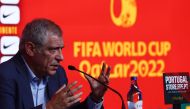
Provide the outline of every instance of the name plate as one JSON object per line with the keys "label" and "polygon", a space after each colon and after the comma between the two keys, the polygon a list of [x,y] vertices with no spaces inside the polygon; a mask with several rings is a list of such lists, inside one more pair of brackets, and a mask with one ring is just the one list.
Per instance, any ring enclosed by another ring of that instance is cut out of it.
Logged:
{"label": "name plate", "polygon": [[190,94],[189,77],[189,73],[187,72],[167,72],[169,73],[164,73],[163,75],[164,91],[164,96],[165,104],[176,104],[189,103],[190,101]]}

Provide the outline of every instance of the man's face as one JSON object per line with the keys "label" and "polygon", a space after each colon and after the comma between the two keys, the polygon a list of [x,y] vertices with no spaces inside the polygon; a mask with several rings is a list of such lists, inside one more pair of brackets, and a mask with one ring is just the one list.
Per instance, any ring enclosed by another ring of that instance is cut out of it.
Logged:
{"label": "man's face", "polygon": [[51,36],[50,38],[49,36],[45,44],[43,45],[45,46],[40,47],[35,54],[34,57],[35,60],[34,60],[36,64],[35,70],[38,72],[35,72],[41,75],[39,76],[51,75],[55,74],[56,71],[59,65],[60,61],[62,61],[63,60],[62,49],[64,47],[62,37],[55,36]]}

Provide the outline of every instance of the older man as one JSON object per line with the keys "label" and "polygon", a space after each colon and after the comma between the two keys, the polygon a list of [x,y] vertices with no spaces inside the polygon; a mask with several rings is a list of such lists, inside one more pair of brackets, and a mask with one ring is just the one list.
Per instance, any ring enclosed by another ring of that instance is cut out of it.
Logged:
{"label": "older man", "polygon": [[[26,25],[23,31],[20,44],[18,53],[10,60],[1,64],[0,67],[0,108],[3,109],[98,109],[103,108],[102,103],[102,98],[106,91],[106,87],[101,85],[89,78],[87,78],[91,87],[91,92],[84,102],[80,102],[82,93],[80,90],[82,87],[82,85],[77,85],[76,81],[70,84],[69,85],[65,71],[62,66],[61,67],[59,62],[63,60],[62,49],[64,45],[62,38],[62,32],[59,26],[52,21],[45,19],[35,19]],[[105,64],[103,64],[101,73],[98,79],[104,83],[108,85],[110,68],[109,66],[106,71]]]}

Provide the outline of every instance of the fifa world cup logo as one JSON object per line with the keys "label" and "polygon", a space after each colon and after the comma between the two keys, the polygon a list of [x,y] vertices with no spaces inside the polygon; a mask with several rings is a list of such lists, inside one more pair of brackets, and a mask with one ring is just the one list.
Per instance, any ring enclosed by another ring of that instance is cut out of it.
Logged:
{"label": "fifa world cup logo", "polygon": [[118,17],[115,16],[114,11],[114,0],[111,0],[110,4],[110,8],[111,18],[113,22],[116,26],[120,26],[126,28],[133,26],[135,24],[137,15],[137,11],[136,0],[121,0],[121,9],[120,13]]}

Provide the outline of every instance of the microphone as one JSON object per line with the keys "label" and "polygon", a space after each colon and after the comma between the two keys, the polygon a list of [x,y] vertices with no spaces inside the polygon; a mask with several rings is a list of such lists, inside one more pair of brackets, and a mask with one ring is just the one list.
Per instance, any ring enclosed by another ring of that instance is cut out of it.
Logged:
{"label": "microphone", "polygon": [[126,109],[124,101],[122,96],[119,92],[107,85],[97,79],[86,73],[78,69],[71,65],[68,65],[68,69],[70,70],[74,70],[79,72],[95,80],[102,85],[106,87],[115,93],[119,96],[122,102],[122,108],[120,109]]}

